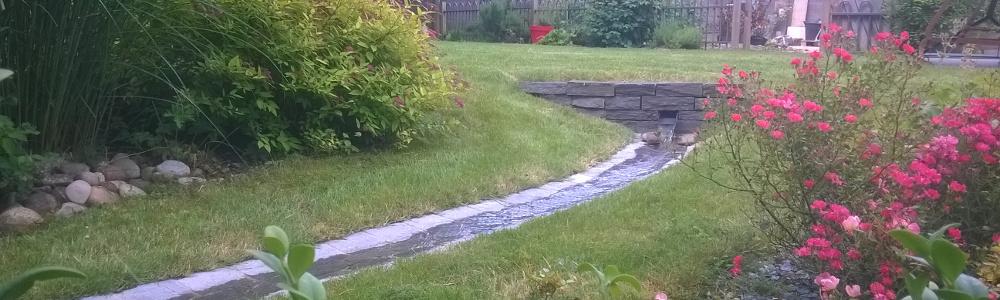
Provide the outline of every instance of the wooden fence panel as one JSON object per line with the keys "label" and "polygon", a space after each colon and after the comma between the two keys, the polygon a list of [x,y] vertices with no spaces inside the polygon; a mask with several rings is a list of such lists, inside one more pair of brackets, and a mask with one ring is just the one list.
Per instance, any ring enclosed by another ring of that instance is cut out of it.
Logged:
{"label": "wooden fence panel", "polygon": [[888,30],[888,26],[881,10],[882,5],[879,1],[863,0],[842,0],[834,4],[831,15],[832,22],[838,24],[846,30],[854,31],[856,35],[856,50],[860,50],[869,49],[874,43],[874,36],[879,32]]}

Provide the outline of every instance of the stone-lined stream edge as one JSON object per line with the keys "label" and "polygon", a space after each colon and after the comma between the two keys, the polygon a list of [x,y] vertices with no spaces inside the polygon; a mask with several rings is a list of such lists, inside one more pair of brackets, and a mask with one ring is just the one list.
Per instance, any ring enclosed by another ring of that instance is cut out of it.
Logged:
{"label": "stone-lined stream edge", "polygon": [[[352,253],[368,251],[410,239],[415,236],[436,227],[460,222],[477,216],[494,212],[544,199],[575,186],[582,185],[595,180],[599,175],[636,157],[643,143],[635,141],[624,147],[608,159],[584,171],[567,177],[560,181],[550,182],[541,186],[521,191],[502,198],[485,200],[479,203],[449,209],[350,234],[340,239],[317,243],[315,261],[328,261],[335,256],[341,256]],[[257,260],[249,260],[229,266],[192,274],[186,277],[143,284],[120,292],[83,298],[92,300],[131,299],[188,299],[208,296],[213,294],[212,290],[216,290],[240,281],[258,281],[261,276],[275,275],[267,267]],[[677,163],[691,151],[692,147],[687,147],[686,151],[671,159],[649,174],[635,180],[643,179]],[[279,290],[272,282],[261,282],[255,289],[264,289]],[[227,293],[214,294],[221,297]],[[264,296],[270,293],[263,293],[258,296]],[[343,275],[329,277],[337,278]]]}

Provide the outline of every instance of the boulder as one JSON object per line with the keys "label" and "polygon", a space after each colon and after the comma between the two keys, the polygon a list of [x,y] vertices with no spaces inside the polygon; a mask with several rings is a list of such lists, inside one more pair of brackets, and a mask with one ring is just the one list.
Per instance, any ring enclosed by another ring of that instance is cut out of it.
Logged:
{"label": "boulder", "polygon": [[111,181],[110,183],[114,185],[119,195],[126,199],[133,197],[144,196],[147,194],[143,190],[137,187],[125,182],[121,181]]}
{"label": "boulder", "polygon": [[48,174],[43,177],[41,181],[42,184],[48,186],[64,186],[69,184],[75,180],[73,176],[66,174]]}
{"label": "boulder", "polygon": [[176,176],[169,174],[162,173],[158,172],[155,172],[151,177],[151,181],[153,182],[164,183],[168,183],[175,182],[177,178]]}
{"label": "boulder", "polygon": [[71,202],[79,204],[83,204],[86,203],[92,191],[92,186],[88,183],[82,180],[77,180],[68,185],[65,190],[67,199]]}
{"label": "boulder", "polygon": [[693,133],[688,133],[690,134],[684,134],[679,136],[677,140],[677,145],[687,146],[695,144],[697,140],[697,135]]}
{"label": "boulder", "polygon": [[69,201],[66,195],[66,187],[60,187],[62,186],[58,187],[55,187],[51,192],[51,193],[56,199],[60,203],[67,202]]}
{"label": "boulder", "polygon": [[128,183],[132,185],[141,189],[145,189],[149,187],[150,186],[150,182],[144,179],[133,179],[128,181]]}
{"label": "boulder", "polygon": [[92,188],[90,195],[86,203],[91,206],[112,204],[120,200],[120,196],[104,187],[100,186]]}
{"label": "boulder", "polygon": [[652,145],[659,145],[662,141],[658,132],[646,132],[641,135],[641,140],[647,144]]}
{"label": "boulder", "polygon": [[160,173],[171,175],[175,177],[185,177],[190,175],[191,171],[190,167],[182,162],[175,160],[166,160],[157,166],[156,170]]}
{"label": "boulder", "polygon": [[[137,178],[141,177],[141,169],[137,163],[131,159],[126,156],[126,157],[117,158],[111,162],[111,166],[112,165],[116,166],[125,172],[125,176],[129,179]],[[118,155],[115,156],[118,157]]]}
{"label": "boulder", "polygon": [[106,180],[105,175],[101,172],[91,172],[83,172],[78,175],[77,179],[82,180],[93,186],[98,185]]}
{"label": "boulder", "polygon": [[59,170],[64,174],[66,174],[72,177],[75,177],[84,172],[89,172],[90,168],[88,165],[81,163],[66,162],[59,166]]}
{"label": "boulder", "polygon": [[86,210],[86,207],[72,202],[64,203],[55,214],[56,216],[61,217],[68,217],[82,212]]}
{"label": "boulder", "polygon": [[19,230],[26,229],[31,226],[42,223],[44,220],[41,215],[33,210],[24,207],[16,206],[8,209],[2,213],[0,213],[0,229],[5,230]]}
{"label": "boulder", "polygon": [[30,209],[41,214],[45,214],[54,212],[59,206],[58,200],[52,195],[48,193],[42,192],[35,192],[22,202],[22,205],[26,208]]}
{"label": "boulder", "polygon": [[112,181],[113,180],[125,180],[129,179],[126,170],[119,166],[114,164],[109,164],[99,168],[99,171],[104,174],[106,180]]}
{"label": "boulder", "polygon": [[198,177],[182,177],[177,179],[177,182],[182,185],[202,184],[208,181],[204,178]]}

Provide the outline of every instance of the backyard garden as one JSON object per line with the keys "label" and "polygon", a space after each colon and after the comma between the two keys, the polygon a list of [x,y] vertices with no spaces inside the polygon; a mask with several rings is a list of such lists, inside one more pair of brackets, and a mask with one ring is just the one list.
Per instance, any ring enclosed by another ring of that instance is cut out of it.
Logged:
{"label": "backyard garden", "polygon": [[[996,299],[1000,288],[1000,168],[1000,72],[989,69],[930,66],[921,56],[919,41],[902,27],[871,34],[871,47],[859,48],[854,30],[827,24],[811,50],[797,52],[778,49],[703,49],[710,31],[691,18],[663,18],[660,2],[641,0],[597,0],[580,9],[579,24],[552,18],[555,30],[533,40],[526,25],[548,21],[517,16],[518,2],[493,1],[477,8],[477,21],[462,29],[441,32],[438,2],[161,0],[99,1],[0,1],[0,264],[0,299],[190,299],[281,298],[304,299],[962,299]],[[694,141],[681,142],[665,128],[652,141],[621,125],[521,91],[520,83],[563,81],[584,84],[673,82],[711,84],[694,105],[701,123]]]}

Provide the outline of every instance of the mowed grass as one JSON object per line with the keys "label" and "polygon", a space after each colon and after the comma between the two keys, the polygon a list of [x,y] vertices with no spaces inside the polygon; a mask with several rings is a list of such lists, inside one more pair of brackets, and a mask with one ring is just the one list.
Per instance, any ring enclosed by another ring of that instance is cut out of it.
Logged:
{"label": "mowed grass", "polygon": [[637,276],[643,284],[643,292],[635,299],[650,299],[658,291],[665,291],[674,299],[698,299],[700,288],[722,270],[733,254],[750,248],[756,243],[744,203],[739,195],[707,184],[688,167],[677,165],[652,178],[635,183],[611,195],[553,215],[528,222],[516,229],[503,231],[454,246],[449,249],[398,262],[388,269],[375,269],[327,283],[330,299],[542,299],[532,292],[539,291],[540,281],[532,278],[547,268],[562,279],[576,278],[577,282],[569,284],[553,295],[553,299],[601,299],[593,275],[574,271],[573,264],[617,265],[624,272]]}

